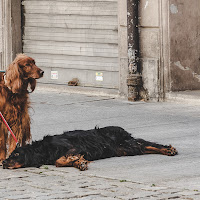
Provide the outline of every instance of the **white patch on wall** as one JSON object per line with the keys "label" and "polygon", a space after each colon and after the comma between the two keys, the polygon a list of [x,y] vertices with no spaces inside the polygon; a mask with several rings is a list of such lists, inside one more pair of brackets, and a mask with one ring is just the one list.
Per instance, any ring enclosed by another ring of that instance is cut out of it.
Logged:
{"label": "white patch on wall", "polygon": [[179,67],[179,69],[186,71],[186,70],[190,70],[190,68],[189,67],[185,67],[180,63],[182,62],[178,61],[173,63],[178,67]]}
{"label": "white patch on wall", "polygon": [[174,14],[178,13],[178,9],[176,5],[172,4],[170,6],[170,10],[172,14]]}
{"label": "white patch on wall", "polygon": [[190,68],[186,66],[186,67],[183,66],[180,61],[176,61],[178,62],[174,62],[174,65],[178,67],[180,69],[184,71],[190,71],[192,74],[194,78],[198,79],[199,83],[200,81],[200,75],[196,73]]}
{"label": "white patch on wall", "polygon": [[146,1],[144,8],[145,9],[148,7],[149,1],[147,0]]}
{"label": "white patch on wall", "polygon": [[103,73],[101,72],[96,72],[96,81],[103,81]]}
{"label": "white patch on wall", "polygon": [[143,69],[142,71],[143,77],[144,88],[148,91],[148,95],[150,99],[158,99],[159,90],[158,87],[159,84],[158,73],[159,64],[158,59],[143,59],[142,63]]}
{"label": "white patch on wall", "polygon": [[51,79],[58,79],[58,71],[51,71]]}
{"label": "white patch on wall", "polygon": [[197,81],[200,82],[200,75],[194,72],[192,72],[193,77],[199,80]]}

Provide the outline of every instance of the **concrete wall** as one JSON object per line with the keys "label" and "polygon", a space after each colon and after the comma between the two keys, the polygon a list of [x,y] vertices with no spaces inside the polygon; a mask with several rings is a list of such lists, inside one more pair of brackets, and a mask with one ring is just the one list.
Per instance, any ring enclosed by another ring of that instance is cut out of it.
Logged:
{"label": "concrete wall", "polygon": [[21,30],[21,0],[2,0],[0,3],[0,54],[0,70],[4,70],[12,61],[15,57],[17,53],[21,53],[22,51]]}
{"label": "concrete wall", "polygon": [[3,23],[2,25],[3,19],[3,8],[2,1],[0,1],[0,70],[3,69],[2,62],[2,57],[3,47],[2,49],[3,45]]}
{"label": "concrete wall", "polygon": [[139,11],[140,19],[139,17],[140,29],[140,48],[141,58],[142,72],[144,87],[148,91],[148,95],[150,99],[158,99],[159,97],[159,83],[160,79],[159,74],[160,62],[160,58],[161,54],[160,53],[161,49],[160,44],[160,20],[159,22],[160,16],[160,5],[159,0],[141,0],[140,3]]}
{"label": "concrete wall", "polygon": [[[21,0],[2,0],[0,4],[0,20],[2,24],[0,22],[0,36],[2,36],[0,40],[0,70],[5,69],[14,58],[16,54],[22,52],[22,42],[21,33],[22,29],[21,18]],[[127,48],[128,50],[127,43],[127,0],[115,0],[118,4],[118,31],[119,33],[117,38],[119,55],[118,57],[119,65],[120,72],[115,81],[119,82],[119,93],[124,96],[127,96],[128,91],[127,82],[126,83],[128,72],[128,61]],[[2,55],[2,62],[1,59],[1,53]]]}
{"label": "concrete wall", "polygon": [[148,92],[149,98],[159,100],[165,98],[165,94],[173,91],[194,90],[200,89],[200,45],[199,46],[200,38],[200,0],[194,0],[186,1],[178,0],[140,0],[140,45],[142,61],[142,71],[144,87]]}
{"label": "concrete wall", "polygon": [[119,50],[118,48],[119,58],[119,66],[120,70],[119,77],[119,91],[120,95],[127,97],[128,93],[127,79],[128,75],[128,52],[127,54],[128,49],[128,45],[127,40],[128,40],[127,35],[127,0],[118,0],[118,44]]}
{"label": "concrete wall", "polygon": [[170,65],[171,85],[171,90],[174,91],[191,90],[195,90],[200,89],[200,28],[200,0],[181,1],[183,0],[170,0],[169,11],[169,16],[170,50],[170,59],[171,67]]}
{"label": "concrete wall", "polygon": [[[42,68],[45,72],[45,76],[41,81],[42,83],[61,84],[65,85],[74,78],[78,78],[80,86],[89,87],[97,87],[119,89],[118,41],[118,0],[108,0],[104,1],[100,0],[73,0],[58,0],[54,1],[38,0],[31,1],[29,0],[22,0],[23,11],[22,15],[24,20],[23,37],[23,52],[28,55],[34,58],[38,66]],[[57,79],[51,79],[51,72],[57,72]],[[101,74],[101,80],[100,80],[96,74]]]}
{"label": "concrete wall", "polygon": [[[175,91],[200,89],[200,67],[200,57],[199,53],[200,48],[199,44],[200,36],[200,0],[194,0],[186,1],[178,0],[140,0],[139,11],[140,15],[139,19],[140,25],[140,47],[142,72],[144,87],[148,92],[149,98],[153,100],[161,100],[165,98],[165,94],[172,91]],[[21,52],[21,0],[2,0],[0,3],[0,27],[0,69],[2,69],[10,63],[17,53]],[[128,57],[127,34],[127,0],[118,0],[118,24],[119,66],[120,70],[119,77],[119,92],[126,97],[128,94],[127,80],[128,70]]]}

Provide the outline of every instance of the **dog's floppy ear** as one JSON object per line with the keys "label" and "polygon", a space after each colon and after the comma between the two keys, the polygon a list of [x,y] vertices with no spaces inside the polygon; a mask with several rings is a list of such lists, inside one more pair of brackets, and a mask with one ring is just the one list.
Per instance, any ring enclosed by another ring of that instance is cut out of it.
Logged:
{"label": "dog's floppy ear", "polygon": [[31,93],[32,92],[35,90],[36,84],[36,80],[32,78],[29,78],[28,81],[29,85],[31,89]]}
{"label": "dog's floppy ear", "polygon": [[21,71],[21,70],[17,62],[14,62],[10,64],[6,72],[6,76],[5,81],[6,86],[14,93],[19,93],[21,91],[22,85],[22,81],[20,77],[22,72]]}

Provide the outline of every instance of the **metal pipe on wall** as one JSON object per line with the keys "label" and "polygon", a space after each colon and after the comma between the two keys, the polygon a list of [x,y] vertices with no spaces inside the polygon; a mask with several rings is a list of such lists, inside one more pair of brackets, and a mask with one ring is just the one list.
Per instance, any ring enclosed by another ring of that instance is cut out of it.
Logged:
{"label": "metal pipe on wall", "polygon": [[139,15],[138,14],[139,2],[141,1],[137,0],[128,0],[127,3],[127,16],[128,42],[128,60],[129,74],[127,78],[128,92],[128,100],[132,101],[136,101],[141,99],[140,92],[141,87],[142,89],[142,79],[141,72],[140,61],[139,40],[140,42],[139,35],[139,30],[138,23],[139,25],[138,19]]}

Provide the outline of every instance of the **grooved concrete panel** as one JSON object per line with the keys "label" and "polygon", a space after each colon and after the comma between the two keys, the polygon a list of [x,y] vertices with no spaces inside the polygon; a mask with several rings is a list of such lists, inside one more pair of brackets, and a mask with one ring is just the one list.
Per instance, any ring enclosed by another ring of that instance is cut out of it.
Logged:
{"label": "grooved concrete panel", "polygon": [[[42,0],[24,0],[22,3],[23,7],[24,21],[23,52],[33,57],[41,68],[46,70],[45,73],[46,78],[43,79],[46,83],[65,84],[73,78],[78,78],[81,86],[87,86],[119,89],[119,65],[118,59],[119,55],[118,50],[118,0],[106,0],[102,1],[98,0],[58,0],[54,1]],[[59,75],[57,79],[51,79],[51,70],[57,71]],[[97,72],[103,73],[103,77],[96,77]]]}
{"label": "grooved concrete panel", "polygon": [[[53,68],[43,67],[42,69],[44,70],[46,74],[45,75],[42,79],[39,80],[39,82],[44,83],[60,84],[64,84],[67,85],[68,81],[78,77],[80,84],[88,87],[92,87],[94,86],[94,82],[96,82],[96,87],[104,87],[108,88],[117,89],[119,83],[119,78],[116,79],[117,76],[118,78],[118,72],[101,71],[95,70],[97,71],[89,70],[81,70],[81,77],[80,74],[80,69],[73,69],[57,68]],[[56,71],[57,73],[58,79],[51,79],[51,71]],[[112,82],[112,88],[110,85]],[[99,73],[99,75],[96,74]],[[98,80],[95,79],[98,78]]]}

